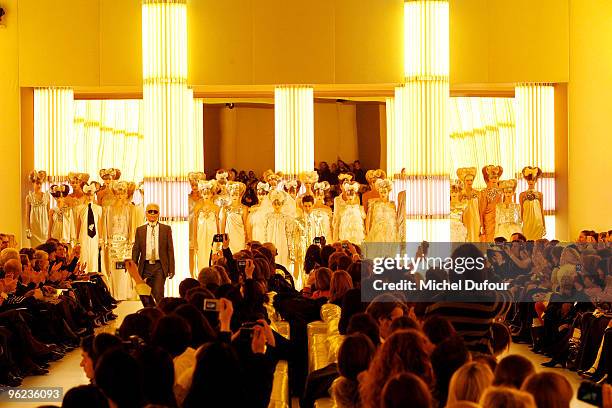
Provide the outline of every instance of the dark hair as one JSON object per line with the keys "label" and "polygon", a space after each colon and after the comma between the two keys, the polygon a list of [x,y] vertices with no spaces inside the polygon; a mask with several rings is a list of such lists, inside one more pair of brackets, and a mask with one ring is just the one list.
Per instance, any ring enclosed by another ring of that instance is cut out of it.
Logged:
{"label": "dark hair", "polygon": [[353,287],[358,288],[361,286],[362,263],[361,259],[360,261],[353,262],[348,266],[347,271],[351,277],[353,285]]}
{"label": "dark hair", "polygon": [[191,329],[191,347],[196,349],[203,344],[212,341],[216,340],[216,334],[206,318],[205,318],[202,310],[191,304],[184,304],[177,308],[174,313],[175,314],[183,318],[188,322]]}
{"label": "dark hair", "polygon": [[516,232],[511,235],[513,236],[517,236],[517,239],[513,240],[514,241],[523,242],[527,242],[527,240],[525,236],[522,233]]}
{"label": "dark hair", "polygon": [[374,300],[367,306],[366,312],[374,318],[377,323],[379,319],[385,318],[389,319],[392,313],[396,308],[400,308],[405,311],[406,309],[405,305],[397,298],[390,294],[383,294],[374,298]]}
{"label": "dark hair", "polygon": [[120,349],[114,349],[104,353],[99,359],[95,369],[95,383],[104,393],[112,401],[120,408],[138,408],[142,406],[143,399],[142,390],[142,378],[139,366],[136,360],[128,353]]}
{"label": "dark hair", "polygon": [[390,334],[398,330],[407,329],[415,329],[420,331],[421,329],[418,322],[410,316],[405,315],[397,318],[392,321],[390,327]]}
{"label": "dark hair", "polygon": [[455,335],[456,331],[452,325],[449,320],[444,317],[435,315],[428,318],[424,321],[422,329],[425,334],[433,344],[438,344],[446,339],[451,337]]}
{"label": "dark hair", "polygon": [[492,342],[493,351],[494,355],[498,355],[508,349],[512,341],[510,329],[503,323],[499,322],[494,322],[491,328],[493,341]]}
{"label": "dark hair", "polygon": [[374,318],[370,315],[366,313],[357,313],[352,316],[349,321],[346,333],[348,335],[359,333],[366,335],[372,342],[377,347],[380,343],[380,333],[378,324]]}
{"label": "dark hair", "polygon": [[152,337],[152,344],[160,347],[167,351],[173,358],[183,353],[187,348],[191,341],[191,330],[187,321],[183,318],[177,315],[172,314],[163,317],[158,321],[153,330]]}
{"label": "dark hair", "polygon": [[[479,266],[478,262],[474,262],[473,267],[464,266],[464,272],[461,274],[451,271],[449,273],[449,280],[452,282],[458,282],[464,280],[472,280],[478,282],[482,282],[486,276],[486,272],[485,268]],[[454,265],[459,263],[455,260],[462,259],[471,259],[475,260],[479,258],[484,259],[484,256],[478,247],[471,243],[467,243],[461,245],[453,251],[451,257]]]}
{"label": "dark hair", "polygon": [[92,354],[88,353],[88,354],[95,366],[97,362],[101,355],[110,350],[123,348],[123,344],[121,340],[118,336],[108,333],[99,333],[93,338],[92,347]]}
{"label": "dark hair", "polygon": [[193,375],[192,383],[183,404],[183,408],[199,408],[205,406],[215,407],[219,406],[242,406],[244,395],[244,380],[236,352],[230,345],[220,342],[212,342],[203,346],[197,355],[197,361]]}
{"label": "dark hair", "polygon": [[167,315],[171,313],[179,306],[186,303],[186,300],[182,298],[172,297],[165,297],[160,300],[157,306],[163,313]]}
{"label": "dark hair", "polygon": [[147,317],[151,320],[151,327],[152,327],[156,325],[158,320],[164,315],[162,311],[159,309],[155,307],[145,307],[140,310],[136,313],[143,315]]}
{"label": "dark hair", "polygon": [[108,408],[109,404],[106,397],[99,388],[94,385],[88,384],[90,385],[82,385],[71,388],[64,396],[62,402],[62,408],[80,408],[84,407],[93,408]]}
{"label": "dark hair", "polygon": [[52,242],[46,242],[36,247],[37,250],[40,250],[45,252],[48,254],[50,254],[56,251],[58,245]]}
{"label": "dark hair", "polygon": [[315,204],[314,203],[315,201],[313,196],[311,195],[306,195],[302,197],[302,203],[306,203],[307,202]]}
{"label": "dark hair", "polygon": [[361,301],[361,293],[360,289],[353,288],[347,291],[344,296],[342,301],[341,312],[339,321],[338,325],[338,329],[340,334],[346,334],[347,328],[350,320],[353,315],[364,312],[367,306],[367,304]]}
{"label": "dark hair", "polygon": [[317,265],[322,266],[321,253],[321,248],[315,244],[311,244],[307,249],[304,258],[304,269],[305,273],[310,273],[315,267]]}
{"label": "dark hair", "polygon": [[367,370],[376,350],[375,346],[369,337],[361,333],[357,333],[346,336],[341,345],[338,352],[338,372],[343,376],[351,380],[356,381],[359,374],[363,371]]}
{"label": "dark hair", "polygon": [[525,357],[518,355],[510,355],[503,358],[498,364],[494,372],[494,379],[492,385],[499,386],[505,386],[520,389],[523,382],[527,377],[535,372],[535,369],[533,363]]}
{"label": "dark hair", "polygon": [[200,286],[200,284],[198,280],[193,278],[185,278],[184,280],[180,282],[179,287],[179,295],[181,298],[185,298],[187,293],[189,289]]}
{"label": "dark hair", "polygon": [[492,373],[494,372],[497,366],[497,362],[496,358],[489,354],[475,354],[472,358],[473,363],[474,362],[478,362],[486,365],[490,368]]}
{"label": "dark hair", "polygon": [[419,408],[428,408],[432,407],[432,396],[426,384],[421,378],[414,374],[408,372],[404,372],[395,375],[387,381],[382,390],[382,399],[381,397],[382,408],[400,408],[404,407]]}
{"label": "dark hair", "polygon": [[495,237],[494,240],[495,243],[498,244],[504,243],[508,241],[505,237],[501,236],[497,236],[499,237]]}
{"label": "dark hair", "polygon": [[129,339],[133,335],[137,336],[146,342],[149,342],[151,331],[153,325],[151,319],[146,315],[137,313],[133,313],[126,316],[118,330],[118,336],[124,341]]}
{"label": "dark hair", "polygon": [[315,270],[315,285],[317,290],[322,291],[326,291],[330,289],[330,285],[332,272],[329,268],[324,267],[320,267]]}
{"label": "dark hair", "polygon": [[329,259],[332,254],[336,252],[336,249],[332,246],[328,244],[327,244],[321,248],[321,266],[328,267],[329,263]]}
{"label": "dark hair", "polygon": [[173,389],[175,381],[175,374],[173,360],[171,356],[164,350],[158,347],[150,346],[145,346],[135,352],[135,357],[140,366],[142,376],[144,403],[159,405],[166,407],[177,407]]}
{"label": "dark hair", "polygon": [[431,361],[436,380],[435,391],[437,399],[441,404],[445,404],[447,399],[450,380],[455,371],[459,369],[464,364],[470,360],[470,354],[462,338],[458,336],[454,336],[443,341],[437,345],[431,355]]}

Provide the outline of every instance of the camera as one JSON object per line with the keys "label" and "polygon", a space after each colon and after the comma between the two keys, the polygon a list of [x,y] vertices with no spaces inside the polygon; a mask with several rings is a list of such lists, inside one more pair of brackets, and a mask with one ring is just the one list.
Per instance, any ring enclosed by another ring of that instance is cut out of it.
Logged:
{"label": "camera", "polygon": [[320,245],[321,243],[321,237],[314,237],[313,243],[316,245]]}
{"label": "camera", "polygon": [[245,322],[241,325],[240,329],[240,333],[239,336],[242,341],[251,341],[252,337],[253,337],[254,327],[257,326],[262,326],[262,324],[258,322]]}
{"label": "camera", "polygon": [[219,300],[217,299],[204,299],[204,303],[203,308],[206,313],[206,311],[215,312],[219,312]]}
{"label": "camera", "polygon": [[222,243],[224,240],[224,234],[214,234],[213,239],[213,243]]}
{"label": "camera", "polygon": [[244,272],[245,270],[247,261],[245,260],[237,260],[237,266],[240,272]]}
{"label": "camera", "polygon": [[125,350],[129,353],[131,353],[139,350],[143,348],[146,344],[144,340],[140,337],[136,335],[130,335],[127,341],[123,341],[122,343],[124,347]]}
{"label": "camera", "polygon": [[584,402],[601,407],[603,403],[602,392],[602,386],[598,384],[591,382],[585,381],[580,384],[577,394],[577,399]]}
{"label": "camera", "polygon": [[344,249],[348,249],[349,247],[348,248],[348,244],[347,242],[343,242],[342,244],[342,248]]}
{"label": "camera", "polygon": [[121,269],[126,270],[125,261],[116,261],[115,264],[115,269],[119,270]]}

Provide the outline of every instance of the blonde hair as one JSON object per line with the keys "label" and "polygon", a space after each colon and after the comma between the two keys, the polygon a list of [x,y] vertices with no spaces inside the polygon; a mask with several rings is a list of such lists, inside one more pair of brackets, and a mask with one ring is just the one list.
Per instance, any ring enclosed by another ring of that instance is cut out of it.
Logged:
{"label": "blonde hair", "polygon": [[0,267],[3,267],[6,262],[12,259],[14,259],[18,261],[20,261],[19,251],[17,249],[13,248],[4,248],[0,253]]}
{"label": "blonde hair", "polygon": [[531,394],[508,387],[501,387],[493,386],[486,389],[479,402],[482,408],[537,408],[534,399]]}
{"label": "blonde hair", "polygon": [[543,372],[530,375],[523,383],[521,390],[530,393],[535,399],[538,408],[569,408],[573,395],[573,390],[569,381],[563,376],[555,372]]}
{"label": "blonde hair", "polygon": [[493,380],[493,373],[489,366],[479,362],[471,362],[462,366],[452,375],[449,386],[447,403],[451,403],[461,401],[471,401],[477,403],[482,395],[485,389],[491,385]]}

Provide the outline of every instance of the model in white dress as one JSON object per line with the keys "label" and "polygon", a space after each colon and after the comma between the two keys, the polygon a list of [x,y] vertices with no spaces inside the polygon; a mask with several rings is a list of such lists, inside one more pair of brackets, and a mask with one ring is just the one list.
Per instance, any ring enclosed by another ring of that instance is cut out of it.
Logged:
{"label": "model in white dress", "polygon": [[456,180],[451,182],[450,189],[450,242],[465,242],[467,235],[467,229],[463,222],[463,214],[468,204],[463,195],[463,182]]}
{"label": "model in white dress", "polygon": [[[95,202],[95,195],[96,189],[95,185],[87,185],[82,188],[89,202],[79,207],[77,223],[78,239],[81,247],[80,263],[85,266],[85,272],[99,272],[98,263],[99,256],[100,238],[103,234],[101,227],[102,207]],[[89,225],[89,215],[90,207],[93,217],[93,224]],[[90,236],[90,230],[91,230],[93,237]]]}
{"label": "model in white dress", "polygon": [[525,167],[522,171],[523,176],[528,184],[528,189],[520,194],[519,199],[521,207],[521,212],[523,223],[523,233],[527,240],[537,240],[543,238],[546,234],[544,213],[543,206],[543,194],[535,189],[536,180],[541,177],[542,171],[537,167]]}
{"label": "model in white dress", "polygon": [[50,190],[52,195],[56,201],[56,206],[50,209],[49,214],[49,238],[53,238],[63,243],[71,243],[75,238],[75,224],[73,220],[73,213],[71,208],[66,201],[66,198],[70,189],[68,185],[64,184],[62,185],[52,185]]}
{"label": "model in white dress", "polygon": [[504,237],[507,241],[511,241],[511,236],[516,233],[522,233],[520,210],[520,205],[513,202],[515,192],[517,183],[515,179],[501,181],[498,183],[503,193],[503,202],[496,204],[495,215],[495,230],[494,237]]}
{"label": "model in white dress", "polygon": [[378,198],[370,199],[369,204],[370,209],[367,213],[366,221],[367,231],[367,242],[397,242],[398,238],[397,211],[395,204],[388,199],[392,188],[392,181],[385,179],[378,179],[374,184],[379,196]]}
{"label": "model in white dress", "polygon": [[116,300],[124,300],[129,299],[133,296],[132,281],[125,269],[116,269],[117,262],[131,258],[131,254],[133,243],[130,238],[134,235],[132,229],[133,224],[132,219],[133,212],[128,201],[128,186],[126,182],[117,182],[112,184],[112,190],[115,197],[115,202],[107,209],[104,222],[106,235],[105,241],[110,263],[108,270],[110,277],[111,293]]}
{"label": "model in white dress", "polygon": [[202,268],[210,266],[210,260],[213,247],[213,241],[214,235],[219,233],[219,208],[213,201],[213,196],[216,186],[215,180],[209,181],[199,181],[199,190],[201,198],[196,205],[194,209],[194,229],[193,234],[195,238],[194,247],[196,254],[197,266],[196,276]]}
{"label": "model in white dress", "polygon": [[256,241],[261,243],[265,242],[265,235],[264,228],[267,214],[273,211],[271,205],[268,206],[269,200],[265,199],[270,190],[269,184],[264,182],[259,182],[256,188],[256,192],[258,200],[258,203],[249,208],[247,222],[247,236],[250,241]]}
{"label": "model in white dress", "polygon": [[241,199],[246,189],[245,184],[238,182],[228,182],[227,190],[229,198],[231,201],[230,205],[221,208],[220,223],[222,227],[222,233],[228,234],[229,240],[229,245],[233,254],[246,248],[246,229],[247,207],[241,204]]}
{"label": "model in white dress", "polygon": [[201,195],[199,189],[199,181],[206,181],[206,174],[202,172],[190,172],[188,175],[188,179],[191,189],[190,193],[188,195],[188,217],[189,239],[189,266],[191,275],[194,275],[196,263],[195,242],[196,238],[194,234],[195,228],[194,208],[195,208],[197,202],[201,200]]}
{"label": "model in white dress", "polygon": [[477,174],[476,167],[467,167],[457,169],[457,175],[459,179],[463,184],[463,196],[462,200],[466,200],[465,208],[462,215],[462,220],[466,230],[466,242],[480,242],[481,221],[479,204],[480,192],[473,189],[473,183]]}
{"label": "model in white dress", "polygon": [[328,242],[333,240],[332,224],[333,222],[333,211],[329,206],[325,204],[325,193],[331,188],[327,181],[322,182],[317,182],[313,184],[313,189],[315,200],[315,204],[313,210],[312,210],[320,220],[321,230],[321,236],[324,236]]}
{"label": "model in white dress", "polygon": [[359,197],[357,194],[360,185],[356,182],[345,182],[344,186],[348,199],[342,210],[338,214],[338,241],[347,241],[359,245],[364,241],[365,235],[365,226],[364,222],[366,217],[365,211],[359,202]]}
{"label": "model in white dress", "polygon": [[32,183],[33,190],[28,192],[26,199],[26,227],[27,229],[26,234],[28,239],[30,239],[30,246],[34,248],[46,242],[49,234],[49,222],[50,196],[48,192],[42,192],[42,183],[46,181],[46,172],[33,170],[28,177]]}
{"label": "model in white dress", "polygon": [[294,237],[295,231],[295,223],[294,219],[282,212],[283,205],[286,198],[286,194],[279,191],[274,191],[269,194],[274,211],[266,216],[265,230],[265,242],[269,242],[273,243],[277,250],[276,262],[284,266],[291,271],[295,258],[295,241]]}

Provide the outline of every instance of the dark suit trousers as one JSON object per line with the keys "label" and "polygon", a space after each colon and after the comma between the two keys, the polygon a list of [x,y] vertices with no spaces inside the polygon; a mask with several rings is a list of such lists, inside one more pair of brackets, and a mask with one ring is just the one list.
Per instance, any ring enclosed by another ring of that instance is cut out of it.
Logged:
{"label": "dark suit trousers", "polygon": [[161,263],[159,260],[152,264],[145,260],[142,277],[152,289],[152,295],[158,305],[164,296],[164,292],[165,278],[162,267]]}

